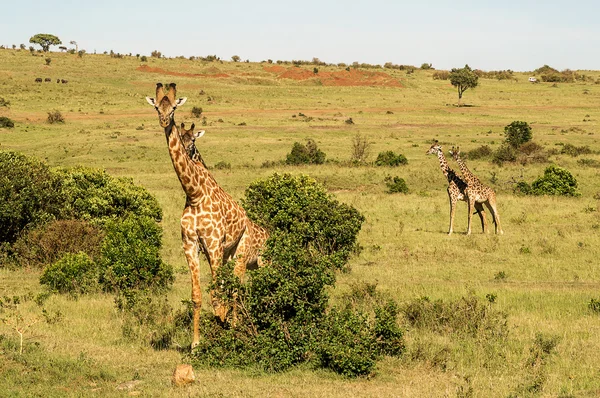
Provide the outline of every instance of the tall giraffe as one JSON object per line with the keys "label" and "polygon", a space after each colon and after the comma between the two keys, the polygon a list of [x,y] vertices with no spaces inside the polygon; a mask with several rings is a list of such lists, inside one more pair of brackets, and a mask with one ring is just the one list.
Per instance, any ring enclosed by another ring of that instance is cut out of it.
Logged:
{"label": "tall giraffe", "polygon": [[[441,169],[449,184],[447,190],[449,196],[450,206],[450,223],[448,235],[452,235],[456,203],[460,200],[469,203],[467,191],[467,183],[460,177],[456,174],[454,170],[450,168],[448,163],[443,153],[442,147],[436,141],[425,154],[429,155],[436,154],[439,160]],[[483,211],[483,207],[480,203],[476,203],[475,207],[482,223],[482,228],[485,232],[487,228],[487,222]],[[469,212],[469,225],[470,225],[471,214]]]}
{"label": "tall giraffe", "polygon": [[[155,98],[145,98],[158,112],[160,126],[164,128],[171,160],[186,196],[185,206],[181,219],[181,228],[183,247],[191,275],[192,289],[192,300],[194,305],[192,349],[200,343],[199,322],[202,299],[199,275],[199,251],[203,252],[209,264],[213,280],[219,267],[231,258],[235,259],[234,273],[241,279],[247,269],[261,265],[260,252],[268,236],[268,232],[249,220],[243,208],[228,194],[220,187],[201,162],[195,162],[190,158],[183,145],[181,137],[174,120],[174,113],[177,107],[185,104],[186,98],[176,99],[176,84],[170,83],[165,94],[162,83],[157,83]],[[211,303],[216,315],[224,321],[229,310],[220,303],[213,291],[210,292]]]}
{"label": "tall giraffe", "polygon": [[473,207],[477,208],[477,205],[482,206],[482,203],[486,205],[492,215],[495,226],[495,234],[503,234],[503,231],[501,227],[497,208],[495,192],[489,187],[485,185],[469,170],[464,161],[460,156],[460,151],[458,147],[453,147],[450,152],[450,153],[458,164],[461,170],[463,176],[467,184],[467,190],[469,209],[469,213],[467,234],[471,234],[471,215]]}

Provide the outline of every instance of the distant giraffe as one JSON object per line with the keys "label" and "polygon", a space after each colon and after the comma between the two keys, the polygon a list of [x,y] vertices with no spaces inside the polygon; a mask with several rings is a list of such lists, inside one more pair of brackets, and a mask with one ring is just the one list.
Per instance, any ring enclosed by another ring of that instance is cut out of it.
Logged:
{"label": "distant giraffe", "polygon": [[[454,170],[450,168],[443,152],[441,145],[435,142],[426,153],[427,155],[436,154],[439,160],[441,169],[449,184],[447,190],[449,196],[450,206],[450,222],[448,234],[450,236],[453,232],[453,227],[456,204],[459,200],[468,202],[467,187],[467,183],[460,177],[456,174]],[[487,227],[487,223],[482,205],[476,202],[475,207],[481,219],[482,227],[485,233]]]}
{"label": "distant giraffe", "polygon": [[473,207],[479,212],[483,212],[478,207],[482,208],[482,204],[486,205],[492,215],[495,226],[495,234],[503,234],[503,231],[501,227],[497,208],[495,192],[489,187],[481,183],[479,179],[469,170],[464,161],[460,156],[460,151],[458,147],[453,147],[450,152],[453,157],[458,163],[464,178],[467,184],[467,192],[469,208],[469,213],[467,234],[471,234],[471,219]]}
{"label": "distant giraffe", "polygon": [[[192,284],[192,299],[194,306],[192,348],[196,347],[200,341],[199,322],[202,302],[199,273],[199,251],[203,252],[209,264],[214,282],[217,269],[230,258],[235,260],[234,273],[242,279],[246,269],[261,265],[260,253],[268,236],[268,232],[247,218],[245,211],[220,187],[201,162],[194,162],[187,153],[183,145],[181,137],[174,120],[174,113],[177,107],[185,104],[186,98],[176,99],[176,85],[171,82],[165,94],[162,83],[156,85],[156,98],[145,98],[158,112],[159,124],[164,128],[171,160],[186,196],[186,202],[181,221],[182,242],[187,262],[190,269]],[[224,322],[229,308],[221,304],[215,294],[211,292],[211,303],[217,316]]]}

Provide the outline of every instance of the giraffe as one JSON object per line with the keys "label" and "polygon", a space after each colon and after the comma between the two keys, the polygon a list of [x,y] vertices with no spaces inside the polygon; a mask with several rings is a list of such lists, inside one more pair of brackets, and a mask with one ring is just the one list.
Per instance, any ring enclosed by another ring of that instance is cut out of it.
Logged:
{"label": "giraffe", "polygon": [[[449,184],[447,190],[449,196],[450,206],[450,222],[448,234],[450,236],[453,232],[453,227],[456,204],[459,200],[468,202],[467,183],[451,169],[443,153],[442,147],[436,141],[426,153],[428,155],[437,154],[442,172],[447,179]],[[483,230],[486,231],[487,227],[487,222],[483,211],[483,207],[480,203],[476,203],[475,207],[481,220]]]}
{"label": "giraffe", "polygon": [[[186,201],[181,220],[181,230],[183,247],[191,275],[192,289],[192,300],[194,305],[192,350],[198,345],[200,340],[199,321],[202,302],[199,274],[199,252],[203,253],[209,264],[214,282],[217,269],[225,262],[232,258],[235,260],[234,273],[242,279],[247,268],[253,268],[261,265],[260,252],[268,236],[267,231],[249,220],[243,208],[228,194],[222,189],[210,174],[202,162],[194,162],[186,151],[174,120],[174,111],[186,102],[186,97],[176,99],[176,84],[170,83],[165,94],[162,83],[157,83],[155,98],[146,97],[147,102],[157,109],[160,125],[164,130],[172,163],[186,196]],[[216,316],[224,321],[228,311],[219,301],[212,290],[209,297]]]}
{"label": "giraffe", "polygon": [[503,231],[501,227],[497,208],[495,192],[489,187],[485,185],[469,170],[464,161],[460,156],[460,151],[458,147],[452,147],[450,153],[458,164],[461,170],[463,176],[467,184],[467,193],[468,197],[469,213],[467,234],[471,234],[471,219],[473,206],[477,209],[477,205],[482,206],[482,203],[486,205],[492,215],[495,226],[495,234],[503,234]]}
{"label": "giraffe", "polygon": [[195,162],[200,162],[204,168],[208,169],[200,153],[195,145],[195,140],[201,137],[205,134],[205,130],[201,130],[196,133],[194,133],[195,124],[192,124],[189,130],[185,130],[185,124],[181,122],[180,130],[179,130],[182,143],[189,157]]}

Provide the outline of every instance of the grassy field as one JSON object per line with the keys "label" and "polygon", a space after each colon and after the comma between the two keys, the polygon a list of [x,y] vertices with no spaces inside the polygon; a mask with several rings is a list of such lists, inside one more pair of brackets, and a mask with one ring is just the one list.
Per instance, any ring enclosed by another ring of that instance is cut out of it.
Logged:
{"label": "grassy field", "polygon": [[[318,77],[344,70],[336,67],[319,67],[319,74],[305,80],[286,79],[266,64],[192,61],[184,59],[149,59],[145,69],[136,57],[112,58],[107,55],[76,55],[52,53],[50,65],[27,51],[0,50],[0,94],[11,106],[0,108],[0,115],[15,120],[15,129],[0,129],[0,149],[20,151],[46,160],[52,166],[83,165],[104,168],[113,175],[130,177],[156,195],[164,210],[164,259],[175,267],[178,277],[168,299],[175,305],[190,297],[191,286],[180,239],[179,219],[185,198],[173,169],[155,111],[143,99],[154,94],[155,82],[177,82],[178,94],[189,99],[176,113],[176,122],[194,123],[207,131],[197,146],[208,164],[231,163],[231,169],[213,169],[214,178],[236,198],[241,198],[247,185],[276,171],[311,175],[339,199],[358,208],[366,217],[359,239],[363,251],[351,260],[351,272],[340,274],[332,298],[339,298],[358,282],[377,283],[378,289],[404,304],[422,296],[449,301],[473,295],[485,301],[486,295],[497,295],[493,308],[508,313],[509,336],[501,345],[406,326],[407,351],[401,359],[383,359],[373,378],[348,380],[328,372],[300,368],[274,375],[245,370],[196,368],[198,382],[182,390],[171,386],[169,377],[182,355],[174,350],[159,351],[123,337],[121,315],[116,311],[112,296],[98,294],[74,300],[54,295],[45,302],[46,318],[61,313],[61,319],[46,321],[32,299],[20,305],[26,321],[41,320],[25,332],[25,353],[18,354],[18,333],[0,323],[0,396],[125,396],[128,392],[116,388],[125,381],[140,380],[133,390],[144,396],[310,396],[314,397],[381,396],[600,396],[600,316],[587,308],[591,298],[600,298],[600,169],[577,163],[582,158],[600,161],[600,85],[594,84],[600,71],[581,71],[594,79],[586,83],[530,84],[527,73],[516,73],[513,81],[480,79],[480,86],[466,92],[463,101],[473,106],[456,108],[456,91],[447,81],[433,80],[433,71],[385,71],[402,87],[373,84],[364,86],[328,85]],[[455,222],[455,234],[448,236],[448,203],[445,180],[435,157],[424,155],[434,138],[447,149],[458,144],[464,152],[486,144],[495,150],[504,141],[503,127],[515,120],[527,121],[533,128],[533,140],[551,150],[565,143],[590,147],[594,153],[578,157],[551,155],[549,163],[493,165],[489,160],[469,160],[471,170],[496,191],[505,235],[482,235],[477,224],[472,236],[466,236],[466,205],[460,201]],[[582,196],[575,198],[514,196],[514,181],[536,179],[551,162],[567,169],[577,178]],[[348,166],[354,137],[359,134],[371,143],[369,162],[385,149],[406,155],[409,164],[398,168]],[[311,137],[333,162],[318,166],[261,166],[264,162],[283,160],[295,141],[303,143]],[[0,270],[0,297],[40,294],[39,270]],[[530,364],[537,333],[559,343],[543,361]],[[387,175],[404,177],[411,193],[387,195],[384,180]],[[60,110],[67,123],[47,124],[47,112]],[[193,106],[202,107],[204,119],[193,118],[190,112]],[[201,282],[207,287],[210,271],[205,264]],[[52,77],[52,83],[35,83],[36,78]],[[68,80],[68,84],[56,84],[58,78]]]}

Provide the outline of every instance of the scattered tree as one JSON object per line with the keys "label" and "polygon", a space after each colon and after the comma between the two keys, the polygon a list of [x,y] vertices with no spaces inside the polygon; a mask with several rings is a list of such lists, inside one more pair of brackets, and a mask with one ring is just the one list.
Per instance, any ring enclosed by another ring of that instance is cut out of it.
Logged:
{"label": "scattered tree", "polygon": [[75,50],[76,52],[80,51],[78,49],[78,43],[75,41],[70,41],[71,46],[72,45],[75,45]]}
{"label": "scattered tree", "polygon": [[511,147],[516,148],[520,147],[523,144],[530,141],[532,138],[532,131],[530,127],[527,122],[519,121],[514,121],[510,124],[504,127],[504,133],[506,137],[506,141]]}
{"label": "scattered tree", "polygon": [[467,64],[464,68],[453,68],[450,73],[449,77],[452,85],[456,87],[458,91],[458,105],[460,106],[461,99],[463,94],[467,89],[471,88],[475,88],[478,84],[478,77]]}
{"label": "scattered tree", "polygon": [[30,38],[29,43],[37,44],[41,46],[43,51],[45,52],[49,51],[49,47],[52,45],[58,45],[62,44],[61,40],[56,36],[49,34],[36,34]]}
{"label": "scattered tree", "polygon": [[235,55],[231,57],[232,61],[234,62],[238,62],[242,59],[237,55]]}

